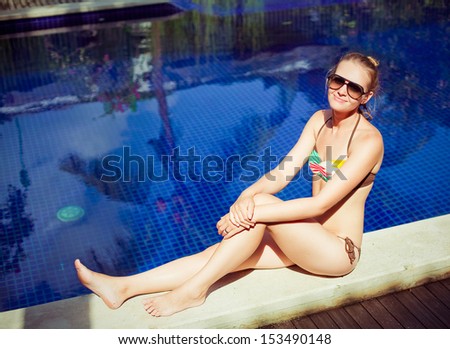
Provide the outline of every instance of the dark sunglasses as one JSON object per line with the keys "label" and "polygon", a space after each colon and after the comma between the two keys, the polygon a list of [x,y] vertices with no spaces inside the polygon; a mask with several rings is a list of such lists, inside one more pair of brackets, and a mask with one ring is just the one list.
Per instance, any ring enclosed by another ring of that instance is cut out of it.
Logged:
{"label": "dark sunglasses", "polygon": [[333,90],[337,90],[341,88],[344,84],[347,85],[347,92],[351,98],[355,99],[359,99],[362,95],[366,94],[369,92],[364,92],[364,88],[360,85],[356,83],[350,81],[336,74],[333,74],[328,77],[327,82],[328,87]]}

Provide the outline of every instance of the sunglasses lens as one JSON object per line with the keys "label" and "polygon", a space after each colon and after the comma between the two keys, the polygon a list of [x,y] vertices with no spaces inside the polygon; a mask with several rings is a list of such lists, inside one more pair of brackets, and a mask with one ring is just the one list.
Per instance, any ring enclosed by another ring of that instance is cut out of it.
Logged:
{"label": "sunglasses lens", "polygon": [[329,78],[329,87],[334,90],[336,90],[340,88],[345,84],[345,80],[342,78],[338,76],[334,75]]}
{"label": "sunglasses lens", "polygon": [[361,86],[351,82],[349,82],[347,86],[347,90],[351,98],[357,99],[362,96],[364,92],[363,91],[361,87]]}

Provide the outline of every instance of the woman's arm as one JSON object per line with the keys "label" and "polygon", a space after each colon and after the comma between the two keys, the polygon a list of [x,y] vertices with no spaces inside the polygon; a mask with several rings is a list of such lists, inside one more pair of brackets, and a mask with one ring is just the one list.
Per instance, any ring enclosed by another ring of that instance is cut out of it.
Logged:
{"label": "woman's arm", "polygon": [[323,214],[349,194],[364,178],[374,167],[380,160],[383,154],[383,143],[381,135],[377,132],[362,138],[359,143],[340,170],[340,176],[334,175],[322,189],[319,194],[313,197],[296,199],[273,204],[259,205],[255,207],[254,212],[253,221],[268,223],[273,222],[294,221],[319,216]]}
{"label": "woman's arm", "polygon": [[325,116],[323,111],[317,111],[310,119],[305,126],[298,141],[276,168],[268,172],[252,185],[243,191],[234,204],[230,208],[230,219],[233,224],[237,226],[243,225],[247,228],[253,224],[252,221],[254,209],[254,204],[253,197],[259,193],[267,193],[274,194],[279,192],[287,185],[303,166],[307,160],[315,144],[315,124],[323,122]]}
{"label": "woman's arm", "polygon": [[264,175],[256,182],[242,192],[242,196],[251,195],[253,196],[259,193],[275,194],[282,190],[287,185],[303,166],[306,162],[315,144],[315,140],[314,125],[317,124],[318,118],[320,118],[320,122],[323,122],[323,111],[317,111],[306,124],[297,142],[294,146],[276,167]]}

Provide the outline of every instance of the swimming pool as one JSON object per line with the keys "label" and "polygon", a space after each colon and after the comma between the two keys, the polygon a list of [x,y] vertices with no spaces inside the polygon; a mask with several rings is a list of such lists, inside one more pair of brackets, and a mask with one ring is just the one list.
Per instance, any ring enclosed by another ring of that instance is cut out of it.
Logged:
{"label": "swimming pool", "polygon": [[[184,255],[194,253],[219,240],[214,228],[217,220],[245,187],[281,158],[296,141],[305,122],[315,110],[326,107],[324,77],[329,66],[345,51],[361,50],[382,60],[382,92],[376,103],[374,123],[384,135],[386,153],[383,166],[367,203],[365,228],[366,232],[449,213],[449,131],[448,7],[436,1],[426,7],[400,1],[396,7],[388,2],[333,1],[283,2],[282,8],[273,1],[224,1],[213,7],[205,1],[174,1],[183,11],[152,19],[133,18],[127,21],[89,24],[5,35],[1,37],[0,174],[0,311],[4,311],[58,300],[89,293],[78,282],[71,263],[76,257],[95,270],[117,275],[139,272]],[[310,175],[306,169],[279,196],[285,199],[310,195]]]}

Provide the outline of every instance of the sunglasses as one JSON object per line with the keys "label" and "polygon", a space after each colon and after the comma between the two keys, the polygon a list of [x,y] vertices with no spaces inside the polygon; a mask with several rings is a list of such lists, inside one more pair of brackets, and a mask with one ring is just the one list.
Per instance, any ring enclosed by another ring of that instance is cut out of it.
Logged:
{"label": "sunglasses", "polygon": [[368,93],[369,92],[364,92],[364,88],[360,85],[356,83],[350,81],[336,74],[333,74],[328,77],[327,82],[328,87],[333,90],[337,90],[341,88],[344,84],[347,85],[347,92],[350,97],[354,99],[358,99],[363,95]]}

